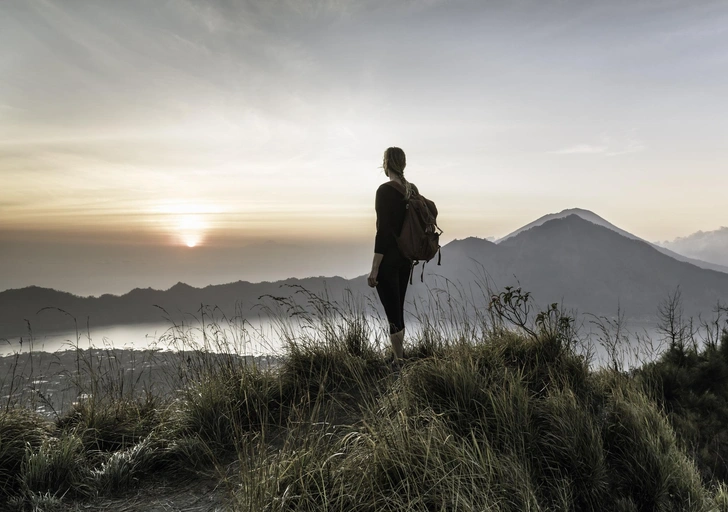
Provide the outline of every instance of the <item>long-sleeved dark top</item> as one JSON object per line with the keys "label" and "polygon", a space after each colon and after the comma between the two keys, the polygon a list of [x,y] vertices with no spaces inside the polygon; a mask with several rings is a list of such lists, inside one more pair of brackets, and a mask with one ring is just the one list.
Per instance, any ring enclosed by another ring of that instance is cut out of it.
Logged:
{"label": "long-sleeved dark top", "polygon": [[384,256],[383,263],[393,263],[403,259],[398,249],[395,237],[400,234],[406,210],[406,203],[404,200],[404,194],[388,183],[384,183],[377,189],[375,201],[375,208],[377,216],[377,228],[374,252]]}

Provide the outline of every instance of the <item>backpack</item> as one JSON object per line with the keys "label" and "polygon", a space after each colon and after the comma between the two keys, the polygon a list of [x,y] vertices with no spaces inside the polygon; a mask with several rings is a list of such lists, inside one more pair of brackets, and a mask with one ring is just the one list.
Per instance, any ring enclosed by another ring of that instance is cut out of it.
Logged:
{"label": "backpack", "polygon": [[[410,275],[410,284],[412,280],[412,274],[415,265],[422,261],[421,281],[423,281],[425,264],[438,254],[438,265],[441,265],[439,238],[442,232],[436,223],[438,211],[434,202],[421,195],[414,184],[411,184],[411,195],[407,201],[405,215],[400,235],[395,237],[399,249],[404,258],[415,260]],[[405,194],[404,187],[395,181],[388,182],[401,192]]]}

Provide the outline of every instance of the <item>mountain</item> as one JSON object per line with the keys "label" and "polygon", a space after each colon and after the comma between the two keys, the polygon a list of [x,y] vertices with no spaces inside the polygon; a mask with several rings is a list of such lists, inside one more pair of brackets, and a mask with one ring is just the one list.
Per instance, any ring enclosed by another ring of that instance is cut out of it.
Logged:
{"label": "mountain", "polygon": [[[648,243],[660,252],[675,259],[695,265],[702,268],[728,273],[728,228],[722,228],[726,231],[715,237],[715,246],[723,250],[723,258],[716,258],[710,250],[703,251],[680,250],[676,247],[671,247],[670,243],[656,244],[647,241],[612,224],[596,214],[588,210],[575,208],[564,210],[558,213],[546,215],[524,226],[495,242],[500,243],[521,233],[550,221],[566,217],[571,215],[575,215],[594,224],[607,228],[627,238]],[[706,253],[714,257],[704,258],[700,256]],[[718,259],[724,260],[722,264]],[[691,244],[689,242],[683,246]]]}
{"label": "mountain", "polygon": [[[661,252],[646,242],[625,237],[610,229],[590,223],[575,214],[550,222],[498,244],[511,254],[508,273],[517,275],[525,289],[544,299],[550,296],[555,301],[563,298],[566,303],[583,311],[615,313],[618,303],[628,315],[639,318],[653,317],[659,303],[679,286],[683,296],[685,312],[692,315],[709,313],[718,300],[728,300],[728,274],[701,268],[689,263],[677,260]],[[554,297],[557,290],[564,295]]]}
{"label": "mountain", "polygon": [[431,267],[430,282],[445,283],[456,283],[472,292],[474,281],[477,285],[473,295],[478,307],[485,307],[488,296],[480,291],[485,282],[496,292],[506,286],[520,286],[542,305],[552,302],[563,302],[567,307],[596,314],[614,315],[618,306],[631,318],[654,321],[658,304],[680,286],[686,315],[709,314],[718,301],[728,301],[728,274],[701,268],[686,262],[677,260],[661,252],[645,241],[624,236],[612,229],[584,220],[581,215],[572,214],[564,217],[555,217],[494,244],[481,240],[470,239],[455,241],[443,248],[443,267]]}
{"label": "mountain", "polygon": [[679,237],[672,241],[666,241],[658,244],[663,247],[685,256],[704,260],[719,265],[728,266],[728,227],[721,227],[720,229],[706,232],[700,231],[685,237]]}

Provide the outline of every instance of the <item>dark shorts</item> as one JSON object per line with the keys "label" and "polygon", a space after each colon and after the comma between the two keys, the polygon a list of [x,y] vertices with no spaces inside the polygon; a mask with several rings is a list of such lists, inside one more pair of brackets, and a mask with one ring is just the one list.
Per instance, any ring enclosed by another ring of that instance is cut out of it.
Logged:
{"label": "dark shorts", "polygon": [[389,324],[390,334],[394,334],[404,329],[404,302],[412,265],[412,261],[399,257],[390,263],[385,259],[380,266],[377,278],[378,282],[376,289],[385,311]]}

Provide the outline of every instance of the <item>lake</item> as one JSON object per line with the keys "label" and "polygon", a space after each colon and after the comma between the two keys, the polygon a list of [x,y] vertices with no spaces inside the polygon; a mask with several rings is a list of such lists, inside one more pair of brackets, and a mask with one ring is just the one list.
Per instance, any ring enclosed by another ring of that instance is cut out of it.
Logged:
{"label": "lake", "polygon": [[282,347],[281,336],[277,331],[275,322],[266,320],[256,320],[252,322],[246,321],[244,327],[229,325],[221,328],[206,326],[204,334],[202,327],[198,325],[174,326],[162,323],[144,324],[134,324],[92,327],[88,331],[63,331],[35,335],[31,341],[30,335],[0,340],[0,357],[20,353],[39,351],[51,353],[74,349],[107,348],[130,350],[175,350],[197,348],[206,348],[212,352],[231,351],[243,355],[263,355],[279,353]]}

